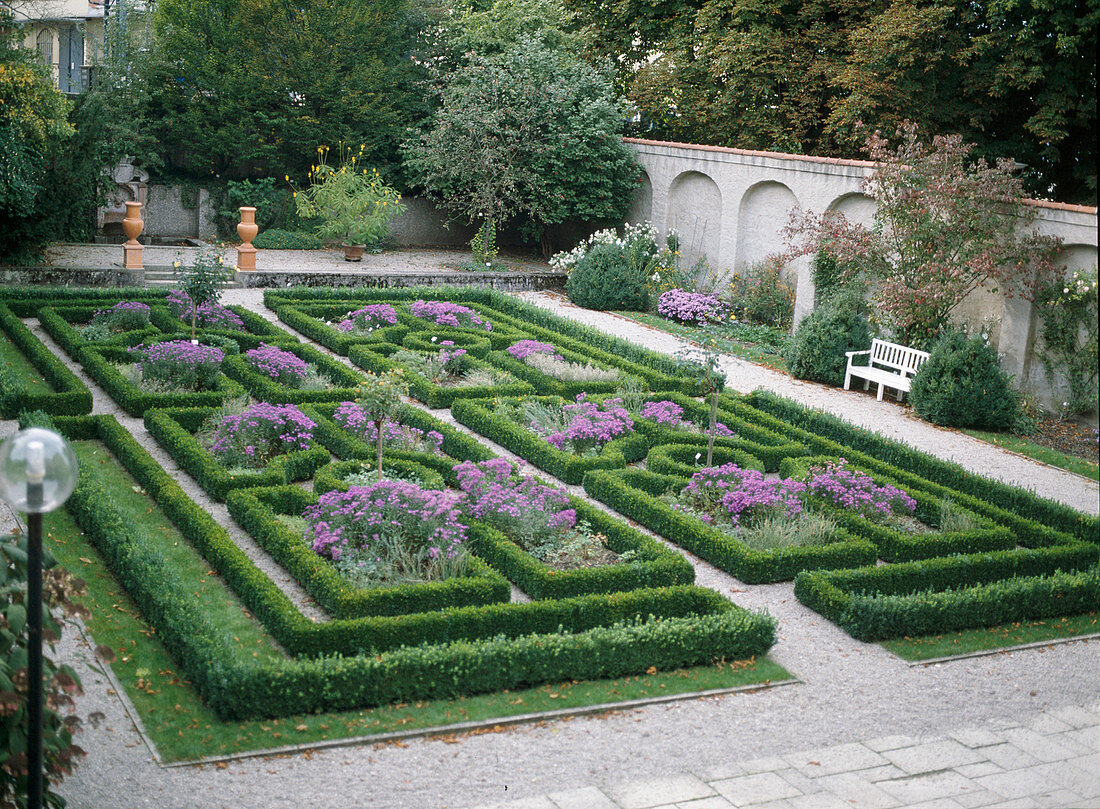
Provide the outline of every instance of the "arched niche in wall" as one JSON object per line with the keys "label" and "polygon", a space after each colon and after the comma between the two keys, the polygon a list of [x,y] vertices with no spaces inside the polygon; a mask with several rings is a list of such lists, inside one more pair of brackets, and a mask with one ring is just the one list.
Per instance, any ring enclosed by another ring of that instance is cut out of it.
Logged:
{"label": "arched niche in wall", "polygon": [[697,171],[690,171],[679,174],[671,183],[667,198],[666,232],[671,228],[679,236],[682,266],[689,269],[701,258],[705,256],[713,267],[720,261],[722,197],[719,187],[709,176]]}
{"label": "arched niche in wall", "polygon": [[737,258],[734,268],[737,273],[741,273],[768,256],[785,251],[785,241],[782,231],[787,223],[790,211],[799,204],[795,195],[786,185],[773,181],[765,181],[754,184],[746,191],[740,203],[738,218]]}
{"label": "arched niche in wall", "polygon": [[626,216],[626,222],[634,224],[652,220],[652,213],[653,191],[652,183],[647,172],[643,169],[640,174],[639,183]]}
{"label": "arched niche in wall", "polygon": [[828,211],[841,213],[850,222],[868,227],[872,226],[877,204],[873,198],[861,193],[855,192],[842,195],[833,201],[828,207]]}
{"label": "arched niche in wall", "polygon": [[1096,245],[1078,244],[1064,244],[1058,256],[1058,262],[1070,272],[1074,270],[1085,270],[1097,265],[1098,254]]}

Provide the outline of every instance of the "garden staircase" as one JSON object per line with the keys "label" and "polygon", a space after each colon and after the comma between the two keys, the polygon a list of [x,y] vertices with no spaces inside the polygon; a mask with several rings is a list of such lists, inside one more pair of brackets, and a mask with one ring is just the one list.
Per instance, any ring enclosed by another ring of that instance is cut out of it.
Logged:
{"label": "garden staircase", "polygon": [[[170,288],[176,286],[178,282],[175,269],[170,265],[147,265],[144,269],[144,285],[149,288]],[[243,288],[241,284],[234,280],[227,280],[220,285],[224,289],[236,289]]]}

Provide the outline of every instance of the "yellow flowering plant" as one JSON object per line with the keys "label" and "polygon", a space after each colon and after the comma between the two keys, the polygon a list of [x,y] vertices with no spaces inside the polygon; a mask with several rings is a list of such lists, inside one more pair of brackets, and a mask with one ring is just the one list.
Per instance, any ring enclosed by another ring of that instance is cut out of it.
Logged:
{"label": "yellow flowering plant", "polygon": [[377,170],[362,167],[359,162],[366,146],[361,145],[356,153],[339,145],[337,164],[329,164],[329,147],[321,145],[317,151],[317,162],[309,172],[310,186],[294,194],[298,215],[304,219],[320,219],[320,223],[316,228],[317,235],[324,240],[351,245],[364,245],[371,249],[379,249],[389,233],[389,220],[405,212],[400,193],[383,181]]}

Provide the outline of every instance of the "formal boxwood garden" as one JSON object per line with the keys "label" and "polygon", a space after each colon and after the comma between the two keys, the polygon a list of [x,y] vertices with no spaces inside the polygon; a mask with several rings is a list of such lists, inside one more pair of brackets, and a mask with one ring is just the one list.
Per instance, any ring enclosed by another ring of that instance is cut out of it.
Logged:
{"label": "formal boxwood garden", "polygon": [[[695,585],[683,548],[749,584],[794,580],[796,597],[861,640],[879,640],[1093,611],[1100,605],[1100,522],[1090,517],[768,394],[721,394],[713,443],[697,377],[671,358],[562,319],[506,295],[485,289],[295,289],[267,290],[264,303],[284,324],[324,347],[319,351],[246,308],[232,308],[243,329],[199,329],[197,342],[224,355],[207,391],[141,386],[119,368],[162,343],[189,342],[190,326],[174,316],[164,295],[143,290],[0,290],[0,329],[59,393],[63,366],[19,319],[37,316],[44,329],[126,412],[143,417],[147,432],[212,499],[225,502],[236,525],[309,596],[324,617],[309,616],[113,417],[89,415],[91,393],[78,405],[10,395],[12,372],[0,376],[5,413],[41,408],[70,440],[97,442],[124,468],[248,614],[278,655],[260,660],[241,651],[195,602],[196,582],[173,569],[116,506],[93,470],[86,470],[68,509],[205,702],[223,718],[266,718],[500,691],[555,681],[612,677],[763,655],[775,641],[775,621],[740,609],[724,595]],[[322,504],[349,503],[388,486],[465,503],[462,571],[441,579],[368,583],[324,544],[340,533],[314,521]],[[803,513],[821,521],[816,539],[748,540],[747,532],[778,515],[801,525]],[[415,358],[443,352],[489,384],[461,386],[424,377]],[[401,370],[411,399],[378,410],[366,384]],[[118,328],[90,341],[82,329],[122,301],[127,314],[149,308],[148,323],[120,316]],[[687,502],[705,490],[723,522]],[[503,448],[540,472],[497,457],[481,437]],[[894,498],[881,514],[855,495]],[[564,488],[577,485],[600,506]],[[840,479],[857,488],[828,489]]]}
{"label": "formal boxwood garden", "polygon": [[92,396],[86,385],[47,348],[7,306],[0,304],[0,337],[15,354],[19,355],[41,376],[45,390],[29,389],[25,376],[0,364],[0,418],[12,418],[22,411],[40,410],[57,415],[79,415],[89,413],[92,408]]}

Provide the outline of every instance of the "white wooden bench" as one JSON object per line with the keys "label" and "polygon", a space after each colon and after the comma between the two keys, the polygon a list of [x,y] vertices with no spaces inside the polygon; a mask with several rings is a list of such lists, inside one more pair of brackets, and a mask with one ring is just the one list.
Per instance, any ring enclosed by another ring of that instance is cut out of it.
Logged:
{"label": "white wooden bench", "polygon": [[[889,387],[898,391],[897,400],[901,401],[904,394],[910,390],[911,377],[929,356],[927,352],[873,338],[871,349],[862,351],[846,351],[847,365],[845,376],[844,389],[849,390],[852,377],[864,379],[864,391],[873,382],[878,385],[878,401],[882,400],[884,387]],[[853,364],[853,358],[863,355],[871,355],[867,366]]]}

